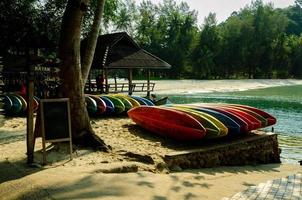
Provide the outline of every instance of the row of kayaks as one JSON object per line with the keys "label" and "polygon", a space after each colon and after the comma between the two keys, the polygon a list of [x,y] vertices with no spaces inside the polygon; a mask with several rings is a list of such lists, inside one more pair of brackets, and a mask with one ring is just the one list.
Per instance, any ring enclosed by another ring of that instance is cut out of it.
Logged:
{"label": "row of kayaks", "polygon": [[[4,112],[7,115],[15,116],[24,114],[27,109],[28,105],[25,96],[22,95],[17,93],[10,93],[8,94],[4,94],[0,95],[0,107]],[[34,110],[35,112],[38,108],[39,104],[39,99],[36,97],[34,97]]]}
{"label": "row of kayaks", "polygon": [[86,104],[87,109],[90,116],[108,116],[126,114],[130,109],[144,105],[145,106],[154,106],[154,103],[150,100],[146,98],[137,96],[129,96],[125,94],[113,94],[109,95],[87,95],[85,96]]}
{"label": "row of kayaks", "polygon": [[[86,94],[85,97],[86,105],[88,112],[91,116],[116,115],[128,113],[126,112],[131,109],[131,108],[141,106],[141,105],[154,106],[154,103],[150,100],[146,98],[137,96],[130,96],[123,94],[101,95],[90,95]],[[0,109],[2,109],[6,115],[16,116],[24,114],[27,109],[28,104],[26,100],[25,96],[17,93],[9,93],[0,95]],[[37,111],[39,104],[39,99],[36,97],[34,97],[34,110]]]}
{"label": "row of kayaks", "polygon": [[158,106],[142,106],[128,110],[128,116],[136,123],[140,126],[156,134],[171,138],[177,140],[185,141],[194,140],[218,138],[228,136],[236,136],[245,134],[254,130],[270,126],[276,124],[276,118],[264,111],[250,106],[235,104],[168,104],[170,105]]}
{"label": "row of kayaks", "polygon": [[[127,113],[130,118],[139,125],[148,130],[156,134],[182,141],[216,138],[227,136],[235,136],[245,134],[253,130],[273,125],[276,123],[276,118],[264,111],[250,106],[235,104],[168,104],[161,106],[154,106],[154,103],[149,99],[137,96],[130,96],[123,94],[114,94],[110,95],[85,95],[87,110],[91,116],[114,116]],[[5,112],[5,114],[13,116],[24,114],[27,109],[27,103],[23,95],[12,93],[0,96],[1,101],[0,106]],[[39,99],[34,97],[34,110],[37,110],[39,105]]]}

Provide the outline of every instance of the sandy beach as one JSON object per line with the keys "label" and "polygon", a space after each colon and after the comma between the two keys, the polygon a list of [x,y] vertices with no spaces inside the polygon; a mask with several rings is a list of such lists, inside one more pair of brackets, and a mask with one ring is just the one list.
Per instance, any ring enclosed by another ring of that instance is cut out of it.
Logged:
{"label": "sandy beach", "polygon": [[[5,118],[0,129],[0,199],[135,199],[166,200],[175,199],[220,199],[231,196],[251,186],[271,180],[302,172],[302,167],[297,164],[275,164],[237,167],[223,167],[208,169],[185,170],[179,169],[170,172],[163,161],[163,155],[172,151],[169,145],[171,141],[162,139],[152,135],[137,126],[127,117],[104,118],[91,119],[91,123],[95,131],[106,143],[112,147],[112,152],[108,153],[99,152],[74,146],[73,160],[69,161],[68,145],[64,144],[53,147],[48,143],[47,165],[43,167],[39,165],[42,161],[41,152],[41,138],[37,138],[35,149],[35,158],[36,166],[30,167],[26,165],[26,120],[23,116],[14,118]],[[210,91],[231,88],[267,87],[268,83],[248,81],[244,86],[240,85],[235,81],[228,85],[214,81],[209,81],[206,88]],[[302,81],[288,80],[277,80],[272,86],[296,84],[302,84]],[[167,93],[171,90],[165,89],[169,83],[158,85],[158,92]],[[194,88],[198,90],[204,89],[198,83]],[[183,91],[189,91],[185,84],[179,83],[184,86]],[[188,82],[188,87],[192,88]]]}
{"label": "sandy beach", "polygon": [[[102,119],[93,119],[92,124],[97,134],[103,138],[113,149],[111,153],[106,153],[74,147],[73,160],[69,161],[68,146],[63,144],[48,150],[47,165],[31,168],[26,165],[25,118],[6,119],[4,124],[0,129],[2,136],[0,146],[0,196],[5,199],[152,199],[220,199],[224,197],[229,197],[251,186],[271,180],[302,172],[301,166],[290,164],[276,164],[238,167],[223,167],[208,169],[168,171],[163,163],[162,155],[172,150],[165,147],[169,144],[162,144],[159,138],[148,135],[141,129],[136,127],[128,118]],[[35,161],[41,164],[41,139],[39,137],[35,148]],[[129,156],[127,152],[148,157],[136,158]],[[5,131],[7,133],[6,137],[3,136]]]}
{"label": "sandy beach", "polygon": [[[271,80],[265,79],[245,79],[243,80],[167,80],[151,81],[155,83],[155,89],[154,93],[159,94],[166,94],[189,93],[198,93],[221,92],[226,92],[243,91],[252,89],[256,89],[281,86],[296,85],[302,85],[302,80],[290,79],[275,79]],[[170,86],[173,85],[173,87]]]}

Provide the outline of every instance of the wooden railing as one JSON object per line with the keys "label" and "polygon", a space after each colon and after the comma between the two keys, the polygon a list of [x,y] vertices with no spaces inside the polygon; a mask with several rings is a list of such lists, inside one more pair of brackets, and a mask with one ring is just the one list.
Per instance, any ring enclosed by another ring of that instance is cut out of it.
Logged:
{"label": "wooden railing", "polygon": [[[152,92],[154,91],[155,83],[151,83],[153,82],[149,83],[149,91],[148,88],[148,84],[146,83],[132,83],[130,87],[128,83],[116,83],[118,84],[111,83],[107,85],[103,85],[104,88],[103,89],[104,92],[108,91],[110,93],[125,93],[125,92],[129,93],[129,91],[134,92]],[[90,87],[90,92],[101,92],[101,89],[98,89],[95,84],[92,83]],[[89,91],[89,86],[90,85],[86,84],[86,91]]]}

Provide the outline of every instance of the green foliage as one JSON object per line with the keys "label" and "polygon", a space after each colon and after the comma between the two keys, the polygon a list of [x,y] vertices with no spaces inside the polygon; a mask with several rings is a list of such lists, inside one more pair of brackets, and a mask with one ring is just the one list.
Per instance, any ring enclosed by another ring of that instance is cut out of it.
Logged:
{"label": "green foliage", "polygon": [[292,6],[280,11],[282,12],[287,16],[289,20],[289,24],[286,31],[287,34],[292,34],[299,35],[302,31],[302,1],[299,2],[301,3],[296,2],[296,5]]}
{"label": "green foliage", "polygon": [[39,32],[40,26],[42,23],[40,19],[41,13],[37,8],[38,6],[38,2],[34,0],[16,0],[12,1],[0,1],[0,11],[1,9],[0,17],[1,21],[0,26],[0,39],[1,51],[11,48],[15,51],[24,51],[24,48],[30,46],[38,46],[40,42],[38,40],[42,39],[44,34]]}
{"label": "green foliage", "polygon": [[194,76],[197,78],[207,78],[211,76],[218,76],[219,73],[217,67],[217,57],[220,51],[221,41],[220,43],[220,38],[217,26],[216,18],[216,14],[212,13],[210,13],[208,17],[205,18],[205,23],[200,33],[198,45],[194,48],[192,55],[192,61],[194,68]]}
{"label": "green foliage", "polygon": [[175,4],[177,3],[172,0],[165,0],[163,4],[155,5],[148,1],[143,1],[139,7],[139,10],[136,39],[138,40],[142,47],[160,57],[168,62],[173,66],[173,70],[169,71],[169,76],[172,78],[179,78],[186,75],[191,69],[189,58],[194,45],[193,43],[196,37],[198,29],[196,24],[197,20],[197,14],[195,10],[191,11],[186,3]]}
{"label": "green foliage", "polygon": [[[165,0],[159,4],[154,4],[150,0],[146,0],[137,5],[134,0],[106,0],[102,28],[102,32],[127,31],[144,48],[172,65],[172,69],[154,72],[154,77],[211,79],[224,78],[302,78],[302,0],[296,0],[294,5],[281,9],[275,9],[272,4],[264,4],[262,0],[257,0],[237,12],[232,13],[228,19],[224,22],[217,24],[215,13],[210,13],[201,26],[197,25],[197,12],[189,8],[186,3],[173,0]],[[0,28],[1,33],[0,39],[1,55],[10,48],[16,51],[34,47],[46,47],[54,52],[57,47],[62,17],[67,0],[15,0],[11,1],[0,1],[0,17],[1,21]],[[90,29],[97,0],[91,0],[84,19],[84,24],[82,28],[83,38]]]}

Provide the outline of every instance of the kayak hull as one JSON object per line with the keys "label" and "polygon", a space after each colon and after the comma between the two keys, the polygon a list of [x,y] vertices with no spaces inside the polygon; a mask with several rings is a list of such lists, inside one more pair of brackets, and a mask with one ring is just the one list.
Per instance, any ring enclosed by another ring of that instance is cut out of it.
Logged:
{"label": "kayak hull", "polygon": [[134,108],[128,111],[128,116],[137,124],[143,128],[146,129],[155,134],[166,137],[181,141],[189,141],[201,139],[206,135],[206,131],[202,124],[194,118],[187,114],[174,110],[156,107],[142,106]]}

